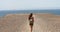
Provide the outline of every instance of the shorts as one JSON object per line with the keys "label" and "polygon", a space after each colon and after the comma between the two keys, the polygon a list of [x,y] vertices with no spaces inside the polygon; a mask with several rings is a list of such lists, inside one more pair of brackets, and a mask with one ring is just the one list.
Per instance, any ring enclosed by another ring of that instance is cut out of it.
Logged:
{"label": "shorts", "polygon": [[30,25],[33,26],[33,22],[31,21],[30,20]]}

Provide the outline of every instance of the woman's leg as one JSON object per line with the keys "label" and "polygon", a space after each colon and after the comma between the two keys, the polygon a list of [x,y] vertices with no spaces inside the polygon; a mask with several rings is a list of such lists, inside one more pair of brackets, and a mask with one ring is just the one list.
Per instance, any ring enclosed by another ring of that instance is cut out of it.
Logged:
{"label": "woman's leg", "polygon": [[30,25],[31,29],[31,32],[32,32],[33,28],[33,25]]}

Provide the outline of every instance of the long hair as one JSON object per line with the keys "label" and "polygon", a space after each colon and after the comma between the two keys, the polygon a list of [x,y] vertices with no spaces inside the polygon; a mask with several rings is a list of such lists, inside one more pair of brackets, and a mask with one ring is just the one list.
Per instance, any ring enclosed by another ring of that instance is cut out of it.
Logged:
{"label": "long hair", "polygon": [[32,12],[29,16],[29,21],[33,15],[33,14]]}

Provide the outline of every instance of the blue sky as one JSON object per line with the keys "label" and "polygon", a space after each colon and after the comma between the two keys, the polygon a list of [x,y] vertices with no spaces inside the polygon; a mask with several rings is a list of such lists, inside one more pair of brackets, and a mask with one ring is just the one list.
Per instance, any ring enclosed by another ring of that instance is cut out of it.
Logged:
{"label": "blue sky", "polygon": [[0,0],[0,10],[29,10],[40,9],[38,10],[43,9],[60,9],[60,0]]}

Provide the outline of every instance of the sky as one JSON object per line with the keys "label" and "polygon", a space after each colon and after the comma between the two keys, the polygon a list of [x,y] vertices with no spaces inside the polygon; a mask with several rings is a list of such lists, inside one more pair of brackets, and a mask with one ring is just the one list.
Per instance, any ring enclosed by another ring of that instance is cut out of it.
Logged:
{"label": "sky", "polygon": [[37,9],[35,10],[40,9],[38,10],[43,9],[60,9],[60,0],[0,0],[0,10],[33,10]]}

